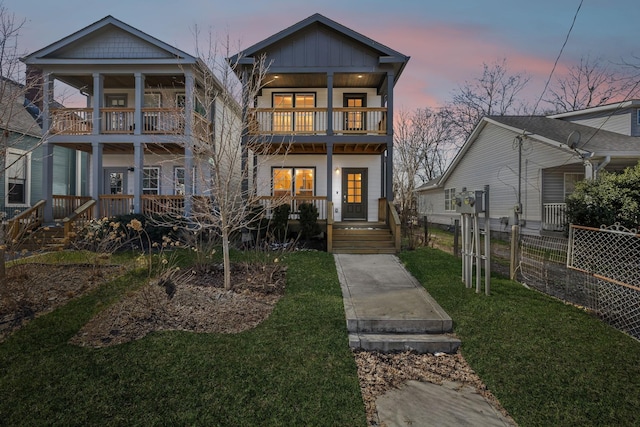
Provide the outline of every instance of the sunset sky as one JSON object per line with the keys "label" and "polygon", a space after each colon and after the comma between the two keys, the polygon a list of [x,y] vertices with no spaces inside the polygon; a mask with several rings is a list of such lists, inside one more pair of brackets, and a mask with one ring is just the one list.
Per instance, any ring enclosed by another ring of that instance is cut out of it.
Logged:
{"label": "sunset sky", "polygon": [[[282,0],[261,1],[253,0],[234,1],[204,0],[112,0],[108,1],[80,0],[38,1],[4,0],[3,5],[19,19],[26,19],[20,42],[20,50],[31,53],[109,15],[190,53],[194,52],[193,26],[223,37],[229,36],[236,46],[247,47],[317,12],[410,57],[409,63],[396,87],[396,104],[406,110],[422,107],[437,107],[449,101],[455,89],[481,75],[483,63],[491,64],[506,58],[510,72],[525,72],[531,76],[526,97],[533,104],[540,95],[570,28],[581,0],[462,0],[454,1],[408,0],[383,1],[375,0],[325,0],[321,2]],[[625,61],[640,65],[640,48],[638,42],[640,15],[640,4],[631,0],[584,0],[556,72],[560,74],[587,54],[617,68]]]}

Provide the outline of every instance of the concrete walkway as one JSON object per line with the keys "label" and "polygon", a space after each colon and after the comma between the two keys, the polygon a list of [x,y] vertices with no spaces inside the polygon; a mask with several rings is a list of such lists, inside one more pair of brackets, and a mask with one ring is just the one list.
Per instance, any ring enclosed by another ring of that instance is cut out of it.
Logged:
{"label": "concrete walkway", "polygon": [[[455,353],[461,341],[445,333],[452,331],[452,320],[422,286],[405,268],[395,255],[370,255],[336,254],[334,256],[343,295],[350,347],[368,350],[391,351],[412,349],[421,352],[440,352]],[[389,427],[402,426],[513,426],[512,422],[497,411],[480,395],[470,388],[451,383],[440,385],[415,381],[409,381],[399,389],[391,390],[376,399],[380,424]]]}

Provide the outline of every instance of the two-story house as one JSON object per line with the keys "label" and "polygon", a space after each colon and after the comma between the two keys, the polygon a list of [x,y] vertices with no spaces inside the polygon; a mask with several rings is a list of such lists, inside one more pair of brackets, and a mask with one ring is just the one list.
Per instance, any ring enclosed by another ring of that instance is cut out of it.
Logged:
{"label": "two-story house", "polygon": [[[327,220],[328,251],[357,251],[357,245],[361,245],[360,251],[385,251],[383,243],[377,249],[372,237],[361,234],[345,235],[367,229],[386,228],[395,214],[392,205],[394,87],[408,61],[409,57],[319,14],[315,14],[251,46],[228,59],[240,79],[247,75],[256,62],[263,58],[268,70],[262,89],[247,113],[249,126],[243,137],[245,146],[264,144],[275,147],[286,146],[286,150],[275,148],[273,153],[257,156],[256,189],[266,205],[284,198],[290,202],[294,213],[301,202],[314,203],[317,207],[322,221]],[[399,250],[399,237],[397,246],[394,239],[386,250]]]}
{"label": "two-story house", "polygon": [[[166,212],[189,214],[198,196],[208,197],[211,172],[207,151],[218,142],[216,120],[222,98],[228,105],[229,97],[217,97],[212,92],[225,90],[202,60],[163,42],[111,16],[108,16],[23,58],[29,79],[40,79],[42,89],[43,164],[42,173],[42,197],[45,201],[44,222],[65,217],[87,201],[94,201],[93,216],[108,217],[131,212],[148,214]],[[51,155],[55,147],[65,147],[86,153],[89,158],[86,197],[79,194],[64,196],[58,195],[52,179],[56,168]],[[59,81],[82,94],[87,102],[72,108],[54,108],[54,101],[60,86]],[[240,119],[240,107],[234,100],[226,111],[232,111]]]}
{"label": "two-story house", "polygon": [[565,211],[565,198],[574,191],[575,182],[593,178],[601,171],[620,171],[640,161],[640,101],[632,100],[583,110],[548,116],[490,116],[482,119],[443,175],[417,189],[419,213],[433,223],[448,225],[461,216],[456,213],[455,197],[464,187],[468,190],[481,190],[489,184],[491,229],[495,231],[508,231],[511,225],[518,222],[523,233],[536,234],[563,230],[566,224]]}

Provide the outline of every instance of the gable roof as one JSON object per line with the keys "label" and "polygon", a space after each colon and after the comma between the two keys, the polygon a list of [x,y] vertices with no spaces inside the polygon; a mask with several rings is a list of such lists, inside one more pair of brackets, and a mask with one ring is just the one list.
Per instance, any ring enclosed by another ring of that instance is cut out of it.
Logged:
{"label": "gable roof", "polygon": [[[577,152],[587,157],[594,156],[603,157],[607,156],[618,157],[640,157],[640,137],[634,137],[625,135],[567,121],[543,116],[484,116],[471,135],[460,149],[443,175],[438,179],[437,184],[433,184],[421,186],[418,190],[425,191],[441,187],[453,172],[473,143],[488,125],[495,125],[512,131],[517,135],[527,136],[539,142],[556,148],[565,152]],[[575,147],[569,147],[571,134],[579,136]]]}
{"label": "gable roof", "polygon": [[373,49],[378,54],[380,63],[395,64],[396,71],[395,80],[398,79],[410,57],[403,54],[334,21],[318,13],[315,13],[307,18],[251,46],[228,59],[229,63],[251,64],[253,61],[253,57],[261,52],[306,29],[315,25],[321,25],[370,49]]}
{"label": "gable roof", "polygon": [[[155,55],[151,57],[143,57],[137,58],[139,62],[144,63],[152,62],[157,63],[165,62],[175,64],[177,59],[182,63],[197,63],[197,58],[145,33],[109,15],[104,18],[89,25],[80,30],[20,59],[27,64],[34,65],[55,63],[61,60],[67,63],[71,60],[86,62],[77,56],[78,49],[82,43],[109,31],[116,31],[128,36],[130,41],[134,41],[147,46],[155,50]],[[89,58],[93,63],[114,62],[125,59],[114,54],[114,56],[107,56],[100,58]],[[135,62],[135,58],[126,58],[128,63]]]}
{"label": "gable roof", "polygon": [[0,123],[7,125],[1,128],[11,132],[34,137],[39,138],[42,133],[41,129],[36,119],[29,112],[26,108],[29,102],[24,98],[24,86],[8,78],[0,77],[3,86],[0,98]]}

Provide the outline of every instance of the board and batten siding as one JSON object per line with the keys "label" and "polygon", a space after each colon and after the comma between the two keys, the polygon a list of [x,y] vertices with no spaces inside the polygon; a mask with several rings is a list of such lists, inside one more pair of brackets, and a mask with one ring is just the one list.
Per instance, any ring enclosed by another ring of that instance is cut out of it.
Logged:
{"label": "board and batten siding", "polygon": [[378,67],[379,55],[374,49],[366,49],[352,40],[320,25],[315,25],[301,31],[270,47],[268,55],[272,68],[286,67],[307,68],[319,67],[326,68],[350,66],[348,67]]}

